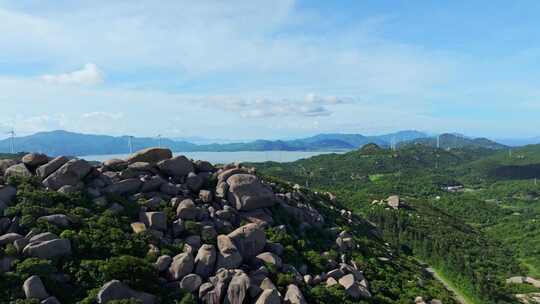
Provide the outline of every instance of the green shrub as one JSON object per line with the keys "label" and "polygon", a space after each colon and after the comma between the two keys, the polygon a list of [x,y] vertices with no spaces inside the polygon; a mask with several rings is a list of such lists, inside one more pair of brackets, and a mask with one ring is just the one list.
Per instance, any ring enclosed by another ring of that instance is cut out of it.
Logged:
{"label": "green shrub", "polygon": [[197,298],[196,300],[195,296],[190,293],[186,293],[178,303],[179,304],[196,304],[197,302]]}
{"label": "green shrub", "polygon": [[185,222],[185,231],[190,235],[200,235],[201,229],[202,228],[200,223],[193,221],[188,220],[188,221]]}
{"label": "green shrub", "polygon": [[289,273],[278,273],[277,276],[276,281],[275,281],[277,286],[280,287],[285,287],[289,285],[290,284],[294,283],[294,278],[293,274]]}
{"label": "green shrub", "polygon": [[133,299],[124,299],[120,300],[113,300],[106,303],[108,304],[142,304],[143,302],[139,300]]}
{"label": "green shrub", "polygon": [[37,299],[18,299],[13,303],[16,304],[38,304],[41,302]]}
{"label": "green shrub", "polygon": [[154,266],[143,259],[125,255],[127,256],[113,257],[107,260],[107,262],[100,266],[99,270],[103,272],[105,280],[106,281],[117,279],[125,283],[136,290],[151,292],[158,290],[158,274]]}
{"label": "green shrub", "polygon": [[42,277],[47,277],[57,272],[56,268],[51,261],[37,258],[28,258],[21,262],[16,265],[16,271],[19,276],[24,280],[33,275],[36,275]]}

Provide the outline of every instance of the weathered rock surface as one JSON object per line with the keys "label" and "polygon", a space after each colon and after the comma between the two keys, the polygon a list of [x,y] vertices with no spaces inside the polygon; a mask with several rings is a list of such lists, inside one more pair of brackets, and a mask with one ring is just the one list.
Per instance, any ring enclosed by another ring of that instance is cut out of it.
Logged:
{"label": "weathered rock surface", "polygon": [[214,245],[204,244],[200,248],[195,259],[195,273],[202,277],[203,279],[207,279],[213,272],[216,259],[216,251]]}
{"label": "weathered rock surface", "polygon": [[189,220],[196,219],[199,214],[199,209],[191,199],[188,199],[181,201],[177,209],[177,215],[179,218]]}
{"label": "weathered rock surface", "polygon": [[34,299],[43,300],[49,297],[48,293],[47,292],[43,283],[39,277],[34,275],[30,277],[24,282],[23,287],[24,292],[27,299]]}
{"label": "weathered rock surface", "polygon": [[120,195],[124,195],[135,194],[140,188],[142,184],[142,183],[139,179],[135,178],[130,178],[118,182],[111,185],[105,188],[105,193],[108,193]]}
{"label": "weathered rock surface", "polygon": [[226,235],[219,235],[217,238],[217,244],[219,251],[217,258],[216,267],[217,269],[221,268],[230,269],[234,269],[239,267],[242,263],[242,257],[236,246],[230,238]]}
{"label": "weathered rock surface", "polygon": [[234,276],[229,284],[227,292],[227,297],[228,303],[233,304],[242,304],[247,295],[247,292],[250,285],[250,278],[244,272],[238,271]]}
{"label": "weathered rock surface", "polygon": [[26,166],[25,164],[21,163],[19,164],[13,165],[6,169],[4,175],[6,179],[10,177],[20,177],[24,178],[33,176],[32,175],[32,174]]}
{"label": "weathered rock surface", "polygon": [[63,165],[56,171],[47,177],[43,182],[44,185],[54,190],[57,190],[66,185],[75,186],[89,173],[92,167],[88,162],[84,160],[75,159],[69,161]]}
{"label": "weathered rock surface", "polygon": [[176,156],[175,158],[167,159],[162,161],[157,164],[160,171],[167,175],[175,177],[180,177],[187,176],[189,173],[194,171],[194,167],[190,160],[183,156]]}
{"label": "weathered rock surface", "polygon": [[97,302],[101,304],[105,304],[113,300],[133,299],[141,301],[144,304],[154,304],[156,300],[155,296],[147,293],[134,291],[126,285],[121,282],[117,280],[113,280],[103,285],[99,292],[97,296]]}
{"label": "weathered rock surface", "polygon": [[281,298],[277,290],[278,289],[265,289],[267,290],[263,290],[259,297],[257,299],[255,303],[256,304],[280,304],[281,302]]}
{"label": "weathered rock surface", "polygon": [[192,253],[181,253],[173,258],[173,260],[169,268],[169,273],[172,280],[179,280],[188,274],[192,273],[194,266],[194,259]]}
{"label": "weathered rock surface", "polygon": [[148,212],[144,213],[144,222],[149,228],[158,230],[163,231],[167,229],[167,217],[165,213],[163,212]]}
{"label": "weathered rock surface", "polygon": [[228,200],[234,203],[237,210],[251,210],[273,206],[276,202],[275,196],[271,188],[261,183],[256,176],[248,174],[235,174],[227,179],[227,184],[229,185]]}
{"label": "weathered rock surface", "polygon": [[17,192],[16,188],[10,185],[0,185],[0,201],[1,201],[7,204],[11,203],[11,202],[15,197]]}
{"label": "weathered rock surface", "polygon": [[296,285],[292,284],[290,284],[287,289],[284,299],[284,303],[289,304],[307,304],[307,302],[304,297],[300,290]]}
{"label": "weathered rock surface", "polygon": [[47,177],[51,174],[57,170],[70,160],[64,156],[60,156],[53,159],[47,163],[40,166],[36,169],[36,175],[43,179]]}
{"label": "weathered rock surface", "polygon": [[45,164],[49,161],[49,159],[47,155],[38,153],[29,153],[31,154],[26,154],[22,159],[22,163],[26,165],[29,168],[33,169]]}
{"label": "weathered rock surface", "polygon": [[4,245],[12,243],[16,240],[22,238],[23,238],[23,236],[16,233],[8,233],[1,236],[0,237],[0,246],[4,246]]}
{"label": "weathered rock surface", "polygon": [[43,216],[38,218],[38,220],[46,221],[47,222],[51,224],[55,225],[59,227],[69,227],[72,221],[69,217],[63,214],[52,214],[54,215]]}
{"label": "weathered rock surface", "polygon": [[193,292],[197,291],[202,283],[202,279],[199,275],[195,274],[188,274],[181,280],[180,285],[181,288],[186,290],[189,292]]}
{"label": "weathered rock surface", "polygon": [[229,234],[228,236],[233,242],[244,259],[249,259],[261,253],[264,248],[266,244],[266,236],[264,231],[255,224],[248,224],[238,228]]}
{"label": "weathered rock surface", "polygon": [[27,255],[32,257],[36,257],[44,259],[49,259],[61,256],[66,256],[71,254],[71,245],[69,240],[65,239],[57,239],[53,240],[40,242],[35,242],[31,243],[24,248],[23,253]]}
{"label": "weathered rock surface", "polygon": [[34,243],[48,241],[60,238],[56,234],[49,232],[45,232],[43,233],[37,234],[31,237],[29,240],[30,243]]}
{"label": "weathered rock surface", "polygon": [[138,162],[155,163],[171,158],[172,154],[171,150],[163,148],[146,148],[148,149],[141,150],[136,152],[127,158],[127,163],[130,164]]}

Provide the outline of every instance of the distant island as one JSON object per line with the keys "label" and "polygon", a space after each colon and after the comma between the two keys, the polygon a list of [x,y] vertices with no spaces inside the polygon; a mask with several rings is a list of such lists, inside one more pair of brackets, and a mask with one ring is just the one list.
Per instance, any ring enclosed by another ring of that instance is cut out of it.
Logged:
{"label": "distant island", "polygon": [[[129,153],[129,143],[131,138],[132,150],[137,150],[160,145],[168,148],[175,152],[224,152],[247,151],[347,151],[357,149],[369,143],[374,143],[383,147],[392,147],[400,145],[417,144],[436,145],[436,138],[425,133],[413,130],[409,130],[374,136],[367,136],[359,134],[319,134],[311,137],[289,140],[257,140],[248,142],[226,143],[196,144],[188,141],[163,138],[116,136],[75,133],[63,130],[58,130],[47,132],[40,132],[28,136],[14,137],[13,142],[16,152],[39,152],[54,156],[61,155],[71,155],[76,156],[118,154]],[[484,138],[480,139],[469,138],[464,136],[451,134],[439,135],[443,140],[439,142],[440,148],[447,148],[469,146],[482,147],[492,149],[498,149],[507,147],[503,145]],[[6,153],[11,151],[11,137],[0,141],[0,153]]]}

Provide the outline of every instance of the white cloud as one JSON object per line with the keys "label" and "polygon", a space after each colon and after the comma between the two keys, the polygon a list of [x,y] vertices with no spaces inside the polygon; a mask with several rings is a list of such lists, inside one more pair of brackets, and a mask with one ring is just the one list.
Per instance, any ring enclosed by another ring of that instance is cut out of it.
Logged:
{"label": "white cloud", "polygon": [[89,113],[85,113],[81,116],[83,119],[96,120],[118,120],[124,118],[124,114],[122,113],[118,113],[98,112],[91,112]]}
{"label": "white cloud", "polygon": [[96,85],[102,83],[104,80],[104,74],[98,67],[98,66],[92,63],[87,63],[82,69],[67,73],[57,74],[56,75],[50,74],[43,75],[41,78],[45,81],[51,83],[64,84],[87,85]]}
{"label": "white cloud", "polygon": [[[165,81],[183,84],[212,82],[215,75],[221,76],[213,94],[223,94],[226,89],[240,92],[250,89],[263,90],[287,97],[286,90],[295,91],[296,96],[313,90],[327,94],[361,94],[426,92],[431,85],[445,79],[450,65],[443,56],[431,53],[422,48],[374,38],[371,32],[383,22],[360,19],[352,26],[325,33],[309,31],[309,25],[332,23],[331,16],[322,16],[299,10],[296,0],[254,1],[250,0],[220,1],[203,0],[197,1],[166,1],[157,6],[153,0],[135,2],[94,1],[90,4],[58,5],[37,2],[24,7],[12,1],[9,9],[0,10],[0,33],[9,33],[0,40],[0,62],[4,56],[6,61],[14,62],[13,57],[24,63],[47,61],[60,68],[80,63],[81,58],[107,67],[107,73],[135,73],[140,77],[162,74],[161,79],[143,79],[159,83]],[[146,69],[156,71],[165,70],[164,74],[160,73],[141,75]]]}
{"label": "white cloud", "polygon": [[328,116],[332,114],[330,107],[352,102],[352,98],[339,98],[331,96],[325,97],[309,93],[303,98],[298,99],[292,98],[246,98],[226,96],[218,96],[205,98],[201,101],[208,107],[215,107],[241,116],[245,118],[265,118],[277,116],[283,117],[288,116],[302,116],[307,117]]}

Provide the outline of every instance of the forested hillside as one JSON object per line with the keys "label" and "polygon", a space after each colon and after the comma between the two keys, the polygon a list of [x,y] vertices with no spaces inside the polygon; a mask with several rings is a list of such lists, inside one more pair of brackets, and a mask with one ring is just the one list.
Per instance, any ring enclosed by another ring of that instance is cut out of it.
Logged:
{"label": "forested hillside", "polygon": [[[381,228],[387,241],[391,242],[398,251],[411,253],[436,268],[448,278],[474,303],[509,303],[515,301],[514,294],[535,292],[535,288],[529,285],[507,284],[505,279],[518,275],[538,276],[540,261],[539,249],[540,229],[538,225],[540,188],[527,172],[518,168],[512,171],[522,174],[511,178],[501,173],[511,166],[524,166],[535,167],[540,161],[540,148],[531,146],[509,152],[478,148],[440,149],[422,145],[404,146],[394,151],[370,145],[356,151],[341,155],[324,155],[287,164],[269,163],[255,164],[263,175],[276,176],[299,183],[308,184],[316,189],[332,192],[350,208],[366,216]],[[394,194],[400,195],[400,207],[388,206],[385,199]]]}

